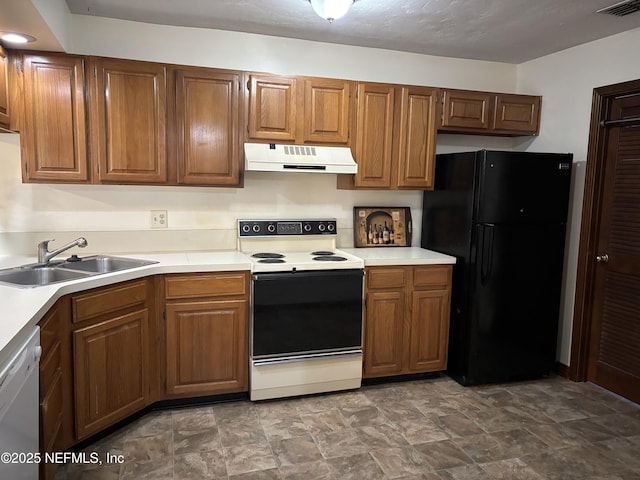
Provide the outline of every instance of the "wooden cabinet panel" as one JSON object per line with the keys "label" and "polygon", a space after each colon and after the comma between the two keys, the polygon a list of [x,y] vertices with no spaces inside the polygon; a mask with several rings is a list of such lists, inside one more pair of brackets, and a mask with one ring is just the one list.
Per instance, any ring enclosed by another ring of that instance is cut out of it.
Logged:
{"label": "wooden cabinet panel", "polygon": [[72,305],[72,320],[74,323],[83,321],[106,314],[116,312],[125,308],[145,304],[147,297],[147,281],[143,279],[136,281],[118,284],[108,287],[91,290],[89,292],[73,296],[71,301]]}
{"label": "wooden cabinet panel", "polygon": [[412,295],[412,305],[408,338],[409,346],[409,353],[408,370],[418,372],[445,370],[447,363],[450,302],[450,293],[448,289],[437,290],[414,291]]}
{"label": "wooden cabinet panel", "polygon": [[206,297],[213,296],[213,297],[234,295],[248,295],[248,278],[246,272],[236,272],[238,273],[184,274],[169,275],[165,277],[165,290],[167,299],[185,298]]}
{"label": "wooden cabinet panel", "polygon": [[445,287],[451,283],[452,268],[448,265],[444,266],[428,265],[430,266],[416,266],[414,269],[413,284],[415,288],[435,286],[440,287]]}
{"label": "wooden cabinet panel", "polygon": [[402,370],[404,307],[405,298],[404,291],[394,291],[368,292],[366,299],[366,322],[364,340],[364,377],[369,378],[373,377],[399,374]]}
{"label": "wooden cabinet panel", "polygon": [[364,378],[428,372],[445,370],[447,365],[451,280],[451,265],[420,265],[411,266],[367,267],[365,271],[367,280],[366,295],[364,350]]}
{"label": "wooden cabinet panel", "polygon": [[[70,447],[73,442],[73,412],[74,404],[72,400],[72,374],[70,362],[70,347],[68,326],[69,304],[65,297],[56,302],[39,323],[42,354],[39,367],[40,437],[40,453],[61,451]],[[57,470],[57,464],[42,462],[40,466],[40,478],[44,480],[53,480]]]}
{"label": "wooden cabinet panel", "polygon": [[264,139],[278,141],[295,141],[297,136],[297,113],[298,107],[297,90],[297,83],[295,77],[286,77],[251,75],[250,80],[249,119],[249,137],[253,139]]}
{"label": "wooden cabinet panel", "polygon": [[167,340],[166,363],[166,393],[170,395],[207,395],[245,391],[247,387],[248,369],[247,302],[243,300],[220,301],[177,302],[168,304],[166,328]]}
{"label": "wooden cabinet panel", "polygon": [[367,285],[368,289],[393,288],[404,288],[408,281],[406,268],[400,267],[387,267],[389,268],[373,269],[368,269],[366,273]]}
{"label": "wooden cabinet panel", "polygon": [[482,92],[451,90],[444,90],[443,95],[443,107],[442,126],[453,128],[467,128],[487,130],[490,128],[490,122],[491,94]]}
{"label": "wooden cabinet panel", "polygon": [[497,130],[507,130],[520,133],[534,135],[538,134],[541,101],[540,97],[534,96],[497,94],[495,102],[495,119],[493,128]]}
{"label": "wooden cabinet panel", "polygon": [[102,182],[139,183],[161,183],[167,181],[166,128],[166,91],[165,66],[161,64],[103,58],[90,58],[92,80],[90,86],[92,164],[98,166],[97,178]]}
{"label": "wooden cabinet panel", "polygon": [[401,92],[401,107],[399,121],[399,146],[398,163],[397,186],[401,188],[414,188],[429,189],[433,188],[435,168],[436,120],[437,100],[437,90],[425,87],[402,87]]}
{"label": "wooden cabinet panel", "polygon": [[355,186],[365,188],[391,188],[392,149],[394,94],[395,90],[393,86],[384,84],[378,84],[360,83],[358,87],[357,110],[357,133],[355,155],[358,166],[358,171],[355,177]]}
{"label": "wooden cabinet panel", "polygon": [[240,184],[242,151],[240,142],[239,125],[240,99],[240,74],[201,68],[184,68],[175,71],[176,83],[176,125],[172,130],[176,132],[177,152],[177,184],[236,186]]}
{"label": "wooden cabinet panel", "polygon": [[78,57],[62,55],[31,56],[27,54],[24,58],[24,91],[25,125],[21,132],[23,175],[23,182],[38,181],[47,181],[85,183],[89,178],[87,147],[85,109],[84,68],[84,60]]}
{"label": "wooden cabinet panel", "polygon": [[76,416],[76,430],[78,439],[83,439],[124,418],[147,405],[149,397],[149,352],[148,347],[149,317],[147,308],[115,317],[100,323],[73,332],[74,352]]}
{"label": "wooden cabinet panel", "polygon": [[0,126],[8,129],[10,128],[9,105],[9,91],[8,68],[8,63],[9,61],[7,53],[0,44]]}
{"label": "wooden cabinet panel", "polygon": [[311,143],[338,143],[347,144],[349,140],[349,130],[351,82],[340,80],[315,78],[317,79],[305,79],[304,104],[304,134],[303,141]]}

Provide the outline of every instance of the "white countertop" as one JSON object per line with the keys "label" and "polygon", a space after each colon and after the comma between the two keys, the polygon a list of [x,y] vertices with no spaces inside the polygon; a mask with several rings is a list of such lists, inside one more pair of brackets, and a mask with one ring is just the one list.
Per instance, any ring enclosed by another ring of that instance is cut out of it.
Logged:
{"label": "white countertop", "polygon": [[[236,251],[213,251],[207,252],[136,254],[117,254],[116,256],[158,261],[158,263],[122,271],[96,275],[80,279],[31,288],[19,288],[0,284],[0,363],[5,362],[27,337],[29,333],[57,300],[64,295],[97,287],[157,274],[199,272],[250,270],[250,262],[244,254]],[[0,260],[0,268],[10,268],[37,262],[35,257],[2,256]]]}
{"label": "white countertop", "polygon": [[370,247],[366,248],[340,249],[363,259],[366,266],[418,265],[443,264],[456,264],[456,258],[448,255],[416,247]]}
{"label": "white countertop", "polygon": [[[183,253],[119,254],[115,256],[157,261],[158,263],[141,267],[33,288],[19,288],[0,284],[0,363],[6,361],[14,350],[17,349],[58,298],[64,295],[156,274],[250,270],[251,264],[246,255],[234,250],[224,251],[194,252]],[[364,260],[365,266],[388,265],[451,264],[456,262],[454,257],[415,247],[379,247],[367,248],[339,249]],[[9,268],[37,262],[35,257],[13,256],[0,256],[0,268]]]}

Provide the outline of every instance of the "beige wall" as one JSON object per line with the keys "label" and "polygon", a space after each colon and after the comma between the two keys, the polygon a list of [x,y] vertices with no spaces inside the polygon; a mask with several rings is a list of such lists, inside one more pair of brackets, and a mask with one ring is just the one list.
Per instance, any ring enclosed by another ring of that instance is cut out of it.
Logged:
{"label": "beige wall", "polygon": [[563,302],[561,310],[560,339],[558,346],[558,360],[569,366],[579,237],[591,108],[592,94],[594,88],[630,80],[640,79],[640,56],[637,49],[640,44],[640,28],[628,32],[576,47],[519,65],[517,85],[518,91],[532,92],[543,96],[542,123],[539,137],[523,140],[517,143],[517,148],[532,151],[557,152],[574,152],[574,166],[567,243],[568,247],[565,261],[565,280],[563,286]]}

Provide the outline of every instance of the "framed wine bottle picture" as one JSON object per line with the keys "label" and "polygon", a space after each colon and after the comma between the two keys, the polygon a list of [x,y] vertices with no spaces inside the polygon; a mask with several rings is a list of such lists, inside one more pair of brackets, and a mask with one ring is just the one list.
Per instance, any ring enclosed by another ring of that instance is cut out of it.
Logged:
{"label": "framed wine bottle picture", "polygon": [[411,212],[409,207],[354,207],[354,243],[355,247],[406,247],[411,246],[412,236],[412,229]]}

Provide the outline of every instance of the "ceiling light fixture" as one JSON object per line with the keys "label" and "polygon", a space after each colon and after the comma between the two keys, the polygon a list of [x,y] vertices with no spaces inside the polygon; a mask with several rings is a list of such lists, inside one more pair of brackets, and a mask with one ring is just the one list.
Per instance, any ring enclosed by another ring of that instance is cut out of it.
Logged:
{"label": "ceiling light fixture", "polygon": [[335,20],[344,16],[354,2],[354,0],[309,0],[314,11],[321,17],[327,20],[331,23]]}
{"label": "ceiling light fixture", "polygon": [[14,32],[1,33],[0,40],[7,42],[7,43],[22,44],[36,41],[36,38],[30,35]]}

